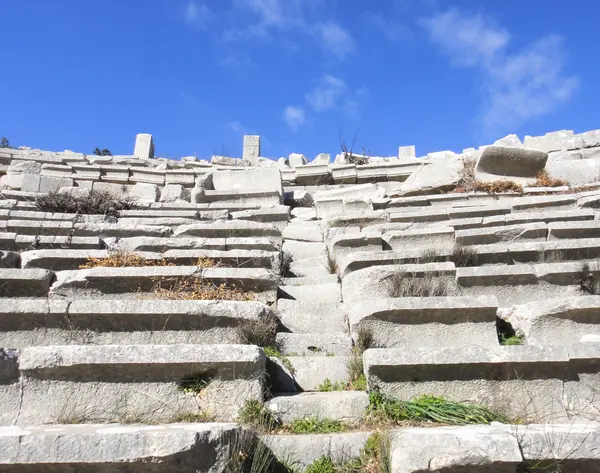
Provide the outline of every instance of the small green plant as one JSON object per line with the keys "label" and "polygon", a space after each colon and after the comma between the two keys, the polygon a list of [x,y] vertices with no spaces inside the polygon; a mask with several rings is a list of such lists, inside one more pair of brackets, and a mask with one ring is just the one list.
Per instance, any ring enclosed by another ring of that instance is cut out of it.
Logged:
{"label": "small green plant", "polygon": [[339,268],[334,256],[332,254],[328,246],[326,249],[326,265],[327,271],[331,274],[336,274],[339,272]]}
{"label": "small green plant", "polygon": [[99,148],[95,148],[94,153],[94,155],[99,156],[112,156],[112,154],[110,150],[105,148],[105,149],[100,150]]}
{"label": "small green plant", "polygon": [[340,470],[336,467],[331,457],[327,456],[322,456],[314,461],[306,467],[305,473],[339,473]]}
{"label": "small green plant", "polygon": [[213,418],[205,412],[200,411],[198,412],[183,412],[176,415],[171,419],[170,423],[197,423],[212,422]]}
{"label": "small green plant", "polygon": [[287,430],[294,434],[322,434],[343,432],[348,429],[341,421],[332,419],[321,419],[317,417],[309,417],[311,418],[297,419],[287,425]]}
{"label": "small green plant", "polygon": [[281,252],[280,274],[283,278],[289,275],[291,265],[293,261],[293,258],[291,254],[285,251]]}
{"label": "small green plant", "polygon": [[293,375],[295,374],[295,369],[293,365],[287,356],[283,355],[277,347],[273,346],[267,346],[263,348],[266,356],[271,357],[277,358],[289,372]]}
{"label": "small green plant", "polygon": [[197,395],[201,393],[205,389],[206,389],[211,382],[212,378],[209,374],[205,373],[200,373],[188,376],[181,379],[178,385],[179,390],[183,391],[184,393],[189,394]]}
{"label": "small green plant", "polygon": [[0,140],[0,148],[13,148],[11,145],[9,140],[5,137],[1,137]]}
{"label": "small green plant", "polygon": [[339,381],[333,382],[328,378],[327,378],[317,387],[317,391],[321,392],[344,391],[347,387],[347,383]]}
{"label": "small green plant", "polygon": [[449,278],[433,271],[427,272],[422,276],[418,276],[412,273],[401,270],[397,270],[389,279],[388,296],[392,298],[411,297],[438,297],[451,295],[453,281]]}
{"label": "small green plant", "polygon": [[369,436],[365,445],[361,450],[360,457],[360,465],[361,469],[356,471],[379,473],[392,473],[391,462],[391,434],[387,431],[377,431]]}
{"label": "small green plant", "polygon": [[522,345],[524,342],[524,338],[521,336],[516,335],[508,336],[501,334],[500,337],[500,344],[504,346],[509,346]]}
{"label": "small green plant", "polygon": [[367,389],[367,382],[366,377],[364,374],[360,374],[357,378],[349,382],[349,388],[350,390],[359,391],[366,391]]}
{"label": "small green plant", "polygon": [[254,432],[246,430],[242,430],[232,434],[225,448],[228,453],[223,470],[218,470],[227,473],[271,473],[277,471],[278,462],[269,448],[256,436]]}
{"label": "small green plant", "polygon": [[477,252],[471,247],[459,245],[458,244],[454,246],[453,252],[449,259],[454,263],[456,267],[468,267],[477,266],[479,260]]}
{"label": "small green plant", "polygon": [[406,421],[460,425],[471,424],[488,424],[494,421],[506,423],[508,419],[483,407],[468,403],[455,402],[441,397],[424,395],[409,401],[401,401],[383,394],[375,389],[369,395],[370,404],[369,409],[370,414],[378,420],[386,422],[397,422]]}
{"label": "small green plant", "polygon": [[280,425],[280,422],[266,406],[261,402],[257,400],[247,400],[238,413],[238,418],[240,423],[245,426],[251,427],[259,431],[271,431]]}
{"label": "small green plant", "polygon": [[265,318],[264,319],[254,320],[245,319],[239,323],[237,329],[239,341],[243,344],[255,345],[264,348],[269,347],[276,347],[277,320]]}

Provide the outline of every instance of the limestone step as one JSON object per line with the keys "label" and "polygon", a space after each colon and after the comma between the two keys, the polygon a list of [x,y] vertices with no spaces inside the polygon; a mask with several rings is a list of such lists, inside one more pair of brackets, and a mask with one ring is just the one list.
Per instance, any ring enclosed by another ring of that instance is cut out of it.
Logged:
{"label": "limestone step", "polygon": [[269,377],[273,392],[317,391],[319,387],[328,380],[334,383],[338,382],[345,383],[349,381],[348,369],[347,366],[349,358],[345,356],[287,356],[285,362],[272,357],[270,358],[271,362],[268,365]]}
{"label": "limestone step", "polygon": [[170,226],[148,225],[144,225],[132,224],[124,225],[117,223],[76,223],[73,227],[75,236],[99,236],[100,238],[113,237],[139,237],[143,236],[150,237],[166,237],[171,235],[173,231]]}
{"label": "limestone step", "polygon": [[400,348],[368,349],[364,354],[364,363],[369,389],[377,388],[402,400],[408,400],[424,394],[428,395],[443,396],[456,401],[467,401],[486,406],[512,418],[518,418],[526,422],[566,422],[579,419],[591,412],[597,412],[600,406],[594,396],[598,374],[595,368],[600,359],[600,344],[585,344],[570,347],[566,349],[558,345],[542,347],[524,346],[509,346],[483,347],[467,346],[447,348],[427,347],[416,347],[411,350]]}
{"label": "limestone step", "polygon": [[325,244],[321,242],[302,241],[290,240],[284,240],[282,248],[283,251],[291,256],[293,261],[297,261],[317,257],[321,257],[325,254],[326,248]]}
{"label": "limestone step", "polygon": [[[0,304],[0,338],[4,346],[14,348],[33,346],[66,345],[88,345],[196,344],[245,343],[239,324],[276,321],[276,317],[266,305],[257,302],[219,301],[135,300],[76,300],[72,302],[49,299],[7,299]],[[307,346],[313,346],[307,341]]]}
{"label": "limestone step", "polygon": [[288,222],[290,219],[290,207],[283,205],[277,205],[279,206],[266,207],[258,209],[246,210],[231,212],[231,218],[235,220],[245,220],[259,222]]}
{"label": "limestone step", "polygon": [[375,347],[402,347],[409,350],[415,347],[434,346],[441,347],[476,346],[493,346],[498,344],[496,325],[496,315],[498,308],[498,302],[495,296],[481,296],[479,297],[406,297],[391,299],[368,299],[349,305],[348,316],[352,337],[356,341],[360,331],[369,330],[373,335]]}
{"label": "limestone step", "polygon": [[219,221],[208,223],[201,223],[180,226],[175,229],[173,235],[177,237],[194,237],[217,238],[246,237],[276,237],[281,236],[281,232],[276,226],[271,223],[267,223],[237,220]]}
{"label": "limestone step", "polygon": [[[441,295],[459,295],[456,290],[455,278],[457,269],[452,262],[417,264],[395,264],[395,260],[390,260],[388,264],[381,266],[372,266],[352,272],[342,278],[342,289],[343,299],[345,304],[366,299],[383,298],[393,297],[394,281],[399,276],[404,276],[424,281],[431,280],[418,287],[428,290],[432,287],[444,287],[448,289],[447,294],[437,294]],[[437,284],[442,282],[445,284]]]}
{"label": "limestone step", "polygon": [[281,237],[244,237],[222,238],[201,238],[195,237],[185,238],[181,237],[173,238],[149,237],[134,237],[126,238],[104,238],[104,241],[108,247],[114,247],[129,251],[150,251],[163,252],[168,250],[183,249],[194,249],[217,250],[223,251],[230,250],[248,250],[279,251],[281,247]]}
{"label": "limestone step", "polygon": [[525,343],[529,345],[545,346],[555,344],[559,342],[565,346],[574,345],[588,340],[593,341],[598,341],[600,336],[600,320],[598,316],[600,309],[600,296],[591,296],[582,296],[554,298],[532,302],[527,304],[517,305],[503,311],[500,317],[511,324],[513,329],[525,337]]}
{"label": "limestone step", "polygon": [[[158,253],[141,252],[135,253],[151,262],[164,259],[174,265],[192,266],[200,259],[211,259],[218,265],[229,267],[264,268],[279,272],[279,253],[250,250],[236,250],[226,251],[195,249],[186,250],[176,249]],[[113,252],[106,250],[45,249],[41,250],[26,251],[22,253],[22,268],[38,268],[54,270],[73,270],[77,269],[91,258],[98,259],[105,259],[110,257]]]}
{"label": "limestone step", "polygon": [[281,323],[285,330],[294,333],[311,334],[309,333],[330,334],[348,333],[348,326],[346,320],[344,304],[337,302],[332,303],[326,302],[322,302],[300,301],[288,299],[279,299],[277,305],[277,310]]}
{"label": "limestone step", "polygon": [[462,245],[479,245],[492,244],[502,242],[510,242],[523,239],[539,241],[546,241],[548,233],[548,225],[543,222],[532,222],[534,223],[511,225],[506,225],[494,227],[488,227],[466,230],[456,230],[456,243]]}
{"label": "limestone step", "polygon": [[313,418],[336,420],[354,424],[364,418],[369,404],[369,397],[366,392],[358,391],[335,391],[330,392],[289,393],[277,394],[267,403],[267,408],[277,416],[282,422],[287,423],[300,419]]}
{"label": "limestone step", "polygon": [[[231,287],[235,286],[245,292],[254,292],[256,300],[264,302],[275,302],[278,285],[278,277],[266,269],[258,268],[200,268],[196,266],[165,266],[156,267],[129,268],[125,267],[111,268],[98,268],[56,272],[56,280],[51,288],[51,295],[80,298],[85,294],[123,294],[128,293],[140,297],[140,293],[149,292],[159,284],[164,288],[168,288],[172,282],[186,278],[200,278],[215,285],[225,284]],[[42,271],[44,270],[12,270],[15,271]]]}
{"label": "limestone step", "polygon": [[326,274],[321,276],[307,277],[287,277],[279,279],[282,286],[301,286],[309,284],[322,283],[337,283],[339,278],[336,274]]}
{"label": "limestone step", "polygon": [[283,232],[283,236],[285,240],[290,240],[310,242],[323,242],[323,236],[320,225],[316,222],[304,221],[295,221],[293,219]]}
{"label": "limestone step", "polygon": [[41,269],[0,268],[0,297],[44,297],[48,294],[49,288],[53,281],[55,276],[53,272]]}
{"label": "limestone step", "polygon": [[122,471],[126,464],[126,471],[157,473],[193,473],[226,470],[226,459],[221,454],[223,449],[231,446],[231,439],[241,431],[237,424],[215,423],[193,424],[171,424],[152,426],[139,425],[129,426],[115,424],[99,425],[56,425],[17,427],[0,427],[0,469],[7,472],[28,471],[86,471],[90,472],[111,471]]}
{"label": "limestone step", "polygon": [[341,464],[346,463],[349,459],[358,458],[372,432],[368,431],[356,432],[325,434],[311,434],[295,435],[283,434],[275,435],[271,434],[263,435],[261,439],[280,461],[294,466],[300,471],[305,471],[311,464],[325,456]]}
{"label": "limestone step", "polygon": [[352,348],[352,340],[349,335],[342,333],[337,334],[307,333],[291,333],[279,332],[276,337],[277,345],[281,352],[287,356],[320,356],[325,355],[329,356],[336,355],[350,355]]}
{"label": "limestone step", "polygon": [[448,220],[441,223],[433,223],[428,226],[441,226],[452,227],[456,230],[461,230],[494,226],[524,224],[540,222],[548,223],[552,222],[571,221],[583,221],[594,220],[595,214],[593,210],[589,209],[584,209],[580,210],[548,210],[540,212],[535,211],[523,212],[517,212],[509,214],[489,217],[474,217]]}
{"label": "limestone step", "polygon": [[78,423],[123,421],[150,422],[168,422],[183,415],[206,413],[221,419],[233,419],[246,400],[263,398],[263,382],[266,359],[261,348],[245,345],[105,345],[101,346],[55,346],[22,348],[17,356],[19,378],[4,382],[0,387],[6,395],[12,394],[19,398],[6,404],[0,416],[2,424],[31,425],[46,423]]}
{"label": "limestone step", "polygon": [[30,249],[101,249],[103,244],[99,237],[93,236],[87,237],[65,236],[39,235],[20,235],[16,234],[14,241],[16,249],[23,251]]}
{"label": "limestone step", "polygon": [[341,286],[336,282],[334,283],[310,284],[299,286],[295,285],[289,286],[279,286],[279,297],[286,299],[291,299],[297,301],[301,301],[321,303],[332,303],[341,302]]}

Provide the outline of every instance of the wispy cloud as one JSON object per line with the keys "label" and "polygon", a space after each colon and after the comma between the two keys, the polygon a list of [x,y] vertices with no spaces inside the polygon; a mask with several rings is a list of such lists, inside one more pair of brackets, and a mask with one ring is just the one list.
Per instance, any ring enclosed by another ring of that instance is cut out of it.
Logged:
{"label": "wispy cloud", "polygon": [[283,118],[290,128],[294,133],[298,131],[301,126],[305,123],[305,112],[303,108],[292,106],[287,106],[284,110]]}
{"label": "wispy cloud", "polygon": [[408,24],[388,19],[379,13],[365,12],[364,17],[371,27],[377,31],[390,41],[394,43],[414,43],[414,36],[412,31]]}
{"label": "wispy cloud", "polygon": [[420,21],[422,26],[426,29],[433,43],[439,46],[449,57],[454,66],[474,69],[478,74],[484,96],[484,102],[480,116],[482,131],[488,138],[501,133],[512,132],[525,121],[551,112],[571,99],[578,87],[578,77],[565,73],[566,53],[562,38],[554,35],[544,36],[518,52],[508,53],[507,47],[511,39],[510,33],[482,15],[473,15],[457,9],[451,9]]}
{"label": "wispy cloud", "polygon": [[219,63],[220,66],[230,70],[235,73],[238,77],[245,78],[248,73],[255,67],[255,63],[249,56],[244,53],[236,53],[225,56],[221,59]]}
{"label": "wispy cloud", "polygon": [[328,22],[317,25],[317,31],[319,39],[325,51],[332,54],[340,59],[344,59],[349,55],[355,51],[355,43],[349,32],[336,23],[330,21]]}
{"label": "wispy cloud", "polygon": [[208,21],[211,19],[212,15],[211,11],[204,3],[200,3],[194,0],[189,0],[185,8],[185,18],[188,23],[202,29],[206,29]]}
{"label": "wispy cloud", "polygon": [[248,129],[244,126],[238,121],[236,121],[238,120],[227,123],[227,126],[235,132],[240,134],[241,135],[247,134]]}
{"label": "wispy cloud", "polygon": [[306,94],[306,99],[313,109],[318,112],[327,110],[338,107],[338,100],[344,95],[347,89],[347,85],[343,80],[330,75],[326,75],[320,80],[318,85],[311,91]]}

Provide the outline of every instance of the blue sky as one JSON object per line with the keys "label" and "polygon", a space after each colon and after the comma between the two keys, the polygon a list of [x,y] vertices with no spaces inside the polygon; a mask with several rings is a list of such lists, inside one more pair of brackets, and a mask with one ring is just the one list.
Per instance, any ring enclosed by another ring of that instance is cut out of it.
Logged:
{"label": "blue sky", "polygon": [[320,152],[339,153],[341,135],[349,146],[356,135],[354,150],[365,148],[373,155],[396,155],[398,146],[416,144],[417,154],[486,144],[509,133],[537,135],[565,127],[580,132],[600,127],[597,108],[600,103],[600,64],[597,59],[597,19],[600,15],[600,1],[517,0],[489,1],[395,0],[0,0],[1,31],[0,36],[0,135],[8,137],[14,145],[91,153],[95,147],[108,148],[115,154],[132,154],[136,133],[153,133],[157,155],[175,158],[190,155],[208,159],[212,154],[241,155],[242,134],[261,134],[262,155],[276,158],[298,151],[311,159]]}

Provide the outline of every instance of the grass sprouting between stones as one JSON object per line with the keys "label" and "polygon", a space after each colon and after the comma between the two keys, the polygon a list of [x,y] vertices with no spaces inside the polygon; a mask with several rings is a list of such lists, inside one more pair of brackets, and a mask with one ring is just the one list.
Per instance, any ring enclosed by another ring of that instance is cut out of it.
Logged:
{"label": "grass sprouting between stones", "polygon": [[437,423],[457,425],[474,424],[488,424],[495,421],[507,423],[508,419],[504,416],[493,412],[483,407],[473,404],[452,401],[442,397],[424,395],[409,401],[402,401],[373,390],[369,395],[369,413],[374,419],[384,422],[398,422],[409,421],[421,423]]}

